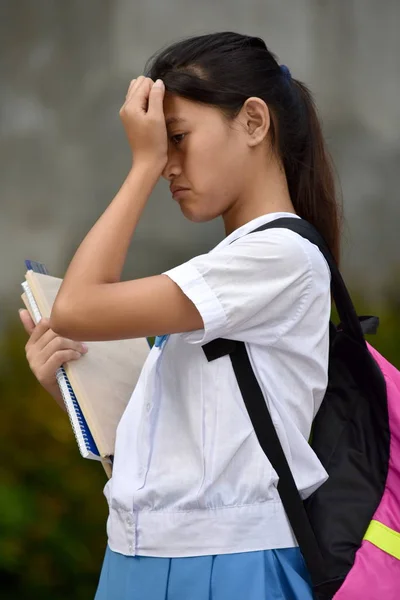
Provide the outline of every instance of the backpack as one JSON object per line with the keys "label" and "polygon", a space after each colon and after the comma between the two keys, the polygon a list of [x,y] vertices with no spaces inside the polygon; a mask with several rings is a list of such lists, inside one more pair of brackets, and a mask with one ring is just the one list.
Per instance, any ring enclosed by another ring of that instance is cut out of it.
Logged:
{"label": "backpack", "polygon": [[297,489],[259,385],[251,366],[245,343],[222,339],[216,339],[204,345],[203,349],[208,362],[229,354],[245,405],[261,446],[279,477],[278,491],[309,572],[315,597],[319,600],[395,600],[400,598],[400,372],[365,341],[364,333],[375,333],[378,322],[377,317],[358,317],[337,266],[324,240],[313,226],[305,220],[296,218],[281,218],[264,225],[249,234],[271,228],[288,228],[317,245],[328,263],[331,273],[331,290],[341,323],[337,326],[330,322],[328,386],[320,408],[314,420],[310,444],[329,475],[328,480],[303,501]]}

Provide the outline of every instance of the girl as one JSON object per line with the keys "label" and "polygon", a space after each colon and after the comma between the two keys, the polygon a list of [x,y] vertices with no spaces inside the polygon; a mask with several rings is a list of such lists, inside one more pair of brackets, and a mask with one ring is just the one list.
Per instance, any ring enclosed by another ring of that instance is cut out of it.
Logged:
{"label": "girl", "polygon": [[[324,482],[328,476],[307,442],[313,420],[327,387],[330,304],[330,273],[319,249],[290,230],[280,229],[251,233],[256,227],[285,215],[306,219],[318,228],[338,261],[340,226],[331,167],[310,92],[273,56],[261,39],[225,31],[186,39],[166,48],[152,58],[147,74],[131,82],[120,114],[133,154],[133,164],[120,191],[80,245],[67,271],[49,321],[40,323],[32,335],[29,353],[44,381],[55,340],[63,336],[69,349],[80,340],[106,340],[158,335],[118,428],[113,473],[104,490],[109,505],[108,544],[95,600],[310,600],[312,596],[308,575],[277,491],[277,476],[256,440],[228,356],[208,363],[201,346],[219,337],[244,341],[297,485],[304,499]],[[147,200],[161,174],[170,184],[171,191],[186,218],[201,223],[222,216],[227,236],[214,249],[160,275],[132,281],[120,281],[128,247]]]}

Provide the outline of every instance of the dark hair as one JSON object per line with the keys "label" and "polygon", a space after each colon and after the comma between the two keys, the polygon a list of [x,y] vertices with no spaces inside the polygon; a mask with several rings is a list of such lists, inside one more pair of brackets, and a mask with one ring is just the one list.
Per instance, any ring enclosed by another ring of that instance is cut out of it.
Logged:
{"label": "dark hair", "polygon": [[331,160],[326,148],[320,124],[312,96],[305,85],[291,76],[287,68],[281,69],[274,54],[269,51],[262,39],[231,32],[220,32],[187,38],[160,50],[148,60],[145,70],[146,75],[154,80],[161,78],[164,82],[166,90],[188,99],[219,107],[227,118],[232,119],[236,117],[247,98],[255,96],[264,100],[271,112],[271,142],[278,152],[284,168],[293,205],[298,215],[312,223],[325,239],[337,263],[339,263],[340,247],[341,214],[336,196],[334,174]]}

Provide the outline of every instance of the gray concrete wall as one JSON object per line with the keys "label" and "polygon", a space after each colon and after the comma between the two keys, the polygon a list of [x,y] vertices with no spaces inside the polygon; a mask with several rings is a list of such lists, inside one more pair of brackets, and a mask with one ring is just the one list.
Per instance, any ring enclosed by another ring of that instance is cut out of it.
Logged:
{"label": "gray concrete wall", "polygon": [[[398,233],[400,206],[397,177],[400,165],[400,2],[393,0],[230,0],[196,2],[192,0],[68,0],[2,0],[0,7],[0,170],[0,252],[3,257],[0,282],[1,324],[9,313],[20,306],[20,283],[24,274],[24,258],[44,261],[52,273],[61,277],[79,243],[116,194],[130,166],[130,153],[118,114],[131,78],[140,74],[148,57],[162,46],[181,37],[221,30],[231,30],[261,36],[294,76],[306,82],[314,92],[342,186],[347,223],[343,254],[344,270],[350,284],[359,286],[371,297],[391,283],[400,263]],[[126,278],[159,272],[213,246],[223,234],[221,222],[196,225],[185,221],[170,196],[166,182],[160,182],[151,198],[130,249],[124,273]]]}

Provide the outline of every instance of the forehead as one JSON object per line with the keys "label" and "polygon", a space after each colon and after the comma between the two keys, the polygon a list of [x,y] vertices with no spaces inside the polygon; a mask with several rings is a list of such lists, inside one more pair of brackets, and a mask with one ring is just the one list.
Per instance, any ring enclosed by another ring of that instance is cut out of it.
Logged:
{"label": "forehead", "polygon": [[166,92],[163,106],[166,125],[172,127],[172,125],[187,122],[192,122],[198,120],[203,119],[208,115],[209,117],[216,112],[215,108],[204,104],[195,102],[179,96]]}

